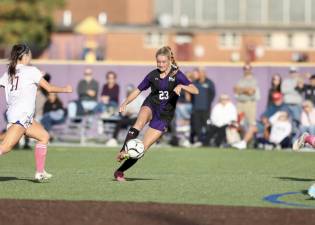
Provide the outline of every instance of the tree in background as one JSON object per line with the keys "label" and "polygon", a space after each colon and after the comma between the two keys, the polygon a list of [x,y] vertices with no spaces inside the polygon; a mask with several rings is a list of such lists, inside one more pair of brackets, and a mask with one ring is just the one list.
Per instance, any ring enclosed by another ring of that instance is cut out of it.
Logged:
{"label": "tree in background", "polygon": [[50,40],[50,36],[53,30],[53,23],[52,14],[54,10],[63,6],[64,4],[64,0],[0,0],[0,57],[4,57],[13,44],[23,42],[29,45],[32,50],[34,57],[38,57],[41,53],[49,44]]}

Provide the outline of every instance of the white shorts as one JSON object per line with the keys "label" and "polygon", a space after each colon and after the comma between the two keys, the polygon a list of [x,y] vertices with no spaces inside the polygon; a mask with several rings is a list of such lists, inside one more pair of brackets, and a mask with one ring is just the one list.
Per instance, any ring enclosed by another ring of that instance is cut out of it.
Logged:
{"label": "white shorts", "polygon": [[26,129],[32,125],[33,121],[33,115],[28,115],[21,117],[18,119],[14,119],[10,118],[7,125],[7,129],[14,124],[17,124],[22,126]]}

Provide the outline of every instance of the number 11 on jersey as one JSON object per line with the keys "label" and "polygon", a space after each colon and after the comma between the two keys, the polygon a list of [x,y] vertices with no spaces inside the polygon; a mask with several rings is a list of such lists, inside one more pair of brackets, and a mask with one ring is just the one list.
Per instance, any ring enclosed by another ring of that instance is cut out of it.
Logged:
{"label": "number 11 on jersey", "polygon": [[17,90],[19,78],[18,76],[14,76],[12,80],[11,78],[11,87],[10,91],[12,91]]}

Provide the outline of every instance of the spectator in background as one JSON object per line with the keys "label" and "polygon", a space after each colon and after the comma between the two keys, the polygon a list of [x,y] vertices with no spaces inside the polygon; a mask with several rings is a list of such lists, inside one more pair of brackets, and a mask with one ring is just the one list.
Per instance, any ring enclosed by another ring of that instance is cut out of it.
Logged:
{"label": "spectator in background", "polygon": [[70,119],[73,119],[78,116],[81,116],[88,112],[92,112],[96,106],[97,104],[97,97],[99,86],[98,82],[93,78],[93,73],[92,69],[88,68],[86,68],[84,72],[84,79],[80,80],[80,81],[77,87],[77,93],[79,98],[78,100],[74,102],[70,102],[68,106],[68,115]]}
{"label": "spectator in background", "polygon": [[299,91],[303,96],[304,94],[305,100],[310,100],[313,104],[314,106],[315,102],[315,74],[308,76],[308,74],[305,75],[309,77],[309,84],[304,84],[303,80],[301,78],[301,80],[298,84],[297,91]]}
{"label": "spectator in background", "polygon": [[[172,120],[170,129],[171,133],[171,137],[170,144],[174,146],[190,147],[192,145],[191,144],[188,137],[189,137],[190,133],[190,125],[192,110],[191,96],[189,93],[182,90],[180,95],[178,99],[175,111],[175,118]],[[186,75],[188,79],[188,80],[193,81],[193,73],[191,72],[187,72]]]}
{"label": "spectator in background", "polygon": [[309,100],[307,100],[303,102],[302,107],[303,109],[301,115],[300,133],[303,134],[301,133],[307,132],[311,134],[311,135],[315,135],[315,111],[313,103]]}
{"label": "spectator in background", "polygon": [[109,71],[106,75],[106,82],[103,86],[103,87],[101,95],[101,99],[100,101],[94,110],[96,111],[94,112],[101,113],[111,111],[116,111],[118,106],[119,98],[119,86],[117,83],[117,75],[114,71]]}
{"label": "spectator in background", "polygon": [[237,121],[237,112],[236,108],[232,102],[231,101],[228,95],[224,94],[222,94],[219,99],[219,102],[214,106],[212,110],[210,119],[210,123],[208,127],[207,133],[204,144],[206,146],[212,145],[211,144],[213,138],[214,146],[218,147],[225,143],[226,141],[226,128],[232,123]]}
{"label": "spectator in background", "polygon": [[[192,98],[190,94],[184,91],[182,91],[178,99],[178,100],[175,112],[175,115],[176,121],[177,119],[180,124],[184,121],[190,120],[192,109],[192,105],[191,100]],[[186,73],[187,78],[191,81],[193,80],[192,77],[192,73]]]}
{"label": "spectator in background", "polygon": [[65,111],[63,107],[63,105],[61,101],[58,97],[56,93],[49,93],[48,98],[44,105],[44,111],[43,109],[44,114],[41,120],[41,123],[48,132],[50,131],[53,125],[61,124],[65,122]]}
{"label": "spectator in background", "polygon": [[273,75],[272,78],[271,82],[271,86],[268,93],[268,101],[267,106],[268,106],[273,103],[272,98],[273,93],[277,92],[281,93],[281,87],[282,79],[279,73],[277,73]]}
{"label": "spectator in background", "polygon": [[284,79],[281,85],[281,89],[284,97],[284,103],[287,104],[291,112],[292,117],[294,122],[294,127],[297,127],[299,123],[301,112],[301,105],[303,100],[301,95],[298,90],[298,86],[299,82],[302,83],[301,78],[299,78],[299,74],[297,68],[293,67],[291,67],[289,71],[290,73],[290,77],[286,79]]}
{"label": "spectator in background", "polygon": [[258,138],[257,143],[258,141],[258,147],[262,145],[263,149],[270,150],[276,147],[277,148],[281,149],[282,148],[289,148],[291,145],[291,138],[290,138],[292,130],[292,125],[287,111],[279,111],[272,115],[269,119],[269,120],[271,128],[269,129],[265,129],[263,138]]}
{"label": "spectator in background", "polygon": [[[192,95],[192,104],[191,127],[191,136],[190,141],[196,146],[202,145],[202,134],[206,132],[207,121],[209,117],[212,102],[215,96],[215,85],[211,80],[206,77],[205,71],[198,68],[193,70],[194,79],[193,83],[199,91],[199,95]],[[197,137],[197,141],[195,144],[195,135]]]}
{"label": "spectator in background", "polygon": [[271,127],[271,125],[269,119],[276,113],[280,111],[286,112],[291,116],[289,107],[283,102],[283,97],[281,93],[277,92],[276,92],[272,94],[273,104],[269,105],[264,113],[262,114],[261,119],[256,125],[252,125],[246,133],[243,140],[239,142],[232,145],[234,147],[238,149],[246,149],[247,147],[248,142],[251,141],[255,134],[257,133],[263,136],[268,132],[269,134]]}
{"label": "spectator in background", "polygon": [[[118,146],[118,135],[121,129],[123,128],[127,128],[135,123],[136,120],[141,107],[145,99],[142,95],[139,95],[136,99],[127,105],[126,109],[122,114],[121,112],[121,117],[119,121],[117,123],[114,130],[113,137],[107,141],[106,146],[110,146],[113,147]],[[136,89],[133,85],[128,85],[127,90],[126,96],[129,96],[130,93]]]}
{"label": "spectator in background", "polygon": [[234,88],[234,91],[236,95],[237,105],[238,112],[241,113],[241,112],[245,114],[245,118],[250,126],[255,125],[256,121],[256,117],[257,101],[259,100],[260,96],[260,91],[257,82],[252,73],[252,68],[250,65],[246,64],[243,68],[244,72],[244,76],[240,79]]}
{"label": "spectator in background", "polygon": [[292,130],[292,126],[289,115],[287,111],[280,111],[271,116],[269,120],[269,121],[271,125],[271,129],[270,133],[269,140],[273,145],[283,148],[289,148],[291,145],[291,138],[290,138]]}

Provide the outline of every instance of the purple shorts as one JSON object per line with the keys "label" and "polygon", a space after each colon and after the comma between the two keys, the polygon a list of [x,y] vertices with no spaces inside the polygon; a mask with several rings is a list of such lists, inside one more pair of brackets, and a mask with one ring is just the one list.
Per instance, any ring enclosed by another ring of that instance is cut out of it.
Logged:
{"label": "purple shorts", "polygon": [[159,108],[155,106],[155,107],[149,103],[147,102],[143,102],[145,103],[141,106],[146,106],[150,108],[152,112],[152,118],[149,123],[149,127],[153,128],[154,129],[158,130],[162,132],[166,132],[168,127],[168,122],[160,118],[160,108]]}

